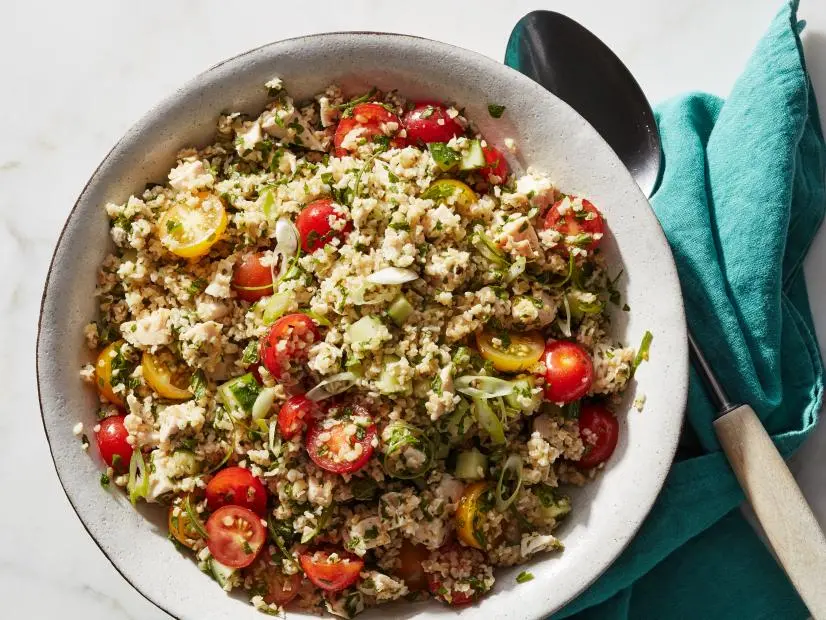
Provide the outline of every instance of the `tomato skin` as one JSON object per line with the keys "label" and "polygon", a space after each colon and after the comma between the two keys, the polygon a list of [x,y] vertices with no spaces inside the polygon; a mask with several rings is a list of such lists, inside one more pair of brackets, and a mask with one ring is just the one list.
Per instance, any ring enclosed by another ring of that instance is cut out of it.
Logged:
{"label": "tomato skin", "polygon": [[460,124],[448,115],[446,106],[432,101],[421,101],[415,103],[414,107],[403,115],[402,121],[407,133],[407,141],[428,143],[435,142],[447,142],[455,137],[463,135],[464,131]]}
{"label": "tomato skin", "polygon": [[206,494],[207,505],[210,511],[215,511],[224,506],[230,505],[243,507],[252,511],[261,517],[265,517],[267,513],[267,491],[263,483],[248,470],[237,466],[231,466],[221,470],[207,483]]}
{"label": "tomato skin", "polygon": [[545,390],[545,396],[546,400],[557,403],[568,403],[581,398],[587,394],[593,382],[593,363],[587,351],[579,345],[569,341],[558,340],[547,342],[543,358],[546,368],[545,377],[546,381]]}
{"label": "tomato skin", "polygon": [[262,265],[260,261],[263,255],[261,252],[256,254],[248,254],[244,256],[234,270],[231,287],[235,290],[238,297],[243,300],[253,302],[265,296],[273,294],[273,281],[271,269]]}
{"label": "tomato skin", "polygon": [[476,334],[477,347],[481,356],[492,363],[495,368],[503,372],[517,372],[528,369],[541,359],[545,350],[545,341],[540,332],[509,332],[505,334],[510,340],[509,345],[505,347],[495,345],[493,339],[497,337],[504,338],[503,334],[488,330],[483,330]]}
{"label": "tomato skin", "polygon": [[290,439],[302,432],[305,425],[316,413],[317,407],[315,403],[302,394],[292,396],[284,403],[279,411],[277,422],[279,431],[281,435],[284,439]]}
{"label": "tomato skin", "polygon": [[497,148],[490,146],[486,146],[482,149],[487,165],[480,169],[479,172],[485,180],[489,180],[489,176],[495,176],[500,179],[499,184],[504,183],[507,179],[509,172],[509,167],[503,154]]}
{"label": "tomato skin", "polygon": [[[262,363],[278,382],[289,385],[296,383],[304,373],[303,363],[308,359],[310,346],[320,339],[320,331],[312,319],[305,314],[295,313],[281,317],[274,322],[266,336],[261,340],[259,348],[259,356]],[[286,342],[286,346],[279,345],[282,342]]]}
{"label": "tomato skin", "polygon": [[300,213],[296,220],[296,225],[301,241],[301,246],[304,252],[310,253],[328,244],[335,238],[341,239],[352,230],[352,222],[347,220],[342,230],[334,230],[330,224],[330,216],[342,220],[347,219],[342,210],[329,198],[315,200],[307,205]]}
{"label": "tomato skin", "polygon": [[593,220],[577,219],[572,209],[568,211],[563,215],[559,215],[559,209],[565,199],[565,197],[555,203],[549,210],[545,218],[544,229],[553,228],[564,236],[575,235],[582,233],[586,233],[594,236],[593,240],[587,245],[580,246],[590,252],[599,246],[604,235],[605,225],[601,212],[588,200],[582,199],[583,211],[587,214],[593,214]]}
{"label": "tomato skin", "polygon": [[[213,557],[220,563],[232,568],[242,568],[250,565],[256,558],[258,554],[265,545],[266,533],[259,516],[249,509],[240,506],[228,505],[220,508],[211,514],[206,524],[206,529],[208,536],[207,545]],[[231,524],[226,523],[231,520]]]}
{"label": "tomato skin", "polygon": [[154,355],[145,350],[142,356],[141,365],[144,379],[149,386],[161,397],[173,400],[187,400],[192,398],[193,394],[188,389],[179,387],[173,382],[173,378],[161,355]]}
{"label": "tomato skin", "polygon": [[123,406],[124,402],[122,397],[118,394],[114,392],[112,381],[112,362],[117,355],[121,347],[126,343],[122,340],[118,340],[110,344],[101,351],[96,361],[95,371],[96,373],[96,384],[99,392],[110,402],[116,405]]}
{"label": "tomato skin", "polygon": [[200,202],[196,207],[185,203],[176,203],[162,215],[158,223],[158,230],[161,243],[171,252],[179,257],[194,259],[209,253],[210,249],[221,237],[228,223],[228,217],[222,201],[219,197],[208,192],[198,192],[197,196]]}
{"label": "tomato skin", "polygon": [[[373,454],[374,448],[373,444],[377,434],[376,426],[372,422],[365,428],[361,440],[354,436],[348,438],[345,434],[345,427],[350,423],[348,418],[339,419],[329,427],[328,419],[314,419],[309,423],[305,438],[305,446],[311,460],[320,468],[326,471],[339,474],[352,473],[359,470],[367,464]],[[354,447],[357,443],[361,445],[361,455],[353,461],[336,461],[331,455],[341,451],[342,449]],[[355,415],[370,417],[366,410],[358,405],[354,405]],[[322,441],[322,433],[331,435],[329,439]]]}
{"label": "tomato skin", "polygon": [[[339,549],[325,549],[321,550],[310,551],[300,554],[299,559],[301,566],[309,580],[317,587],[328,592],[335,592],[343,590],[357,581],[365,563],[358,556]],[[329,563],[327,560],[331,553],[336,553],[342,560],[346,559],[350,562],[343,562]]]}
{"label": "tomato skin", "polygon": [[485,481],[480,481],[468,485],[465,489],[459,501],[457,509],[454,517],[454,522],[458,538],[467,545],[479,549],[483,549],[483,546],[477,537],[474,530],[476,517],[478,512],[480,499],[491,487],[490,483]]}
{"label": "tomato skin", "polygon": [[589,469],[595,467],[609,459],[617,446],[619,434],[619,423],[616,417],[603,405],[589,402],[581,407],[579,421],[580,435],[586,447],[586,452],[576,464],[579,468]]}
{"label": "tomato skin", "polygon": [[257,590],[265,592],[263,599],[268,604],[273,604],[283,607],[289,604],[298,594],[301,586],[302,578],[301,574],[286,575],[279,567],[270,562],[268,556],[265,554],[258,557],[255,563],[250,566],[247,574],[252,578]]}
{"label": "tomato skin", "polygon": [[128,432],[124,423],[125,415],[114,415],[101,420],[99,424],[99,429],[95,434],[99,451],[104,461],[118,473],[124,473],[128,470],[134,447],[127,442]]}
{"label": "tomato skin", "polygon": [[428,580],[421,563],[430,557],[430,552],[424,545],[418,544],[414,544],[405,538],[402,543],[399,553],[399,566],[396,570],[396,575],[400,577],[411,591],[421,591],[428,588]]}
{"label": "tomato skin", "polygon": [[[338,157],[342,157],[350,153],[358,152],[358,144],[349,144],[345,147],[342,146],[349,133],[354,130],[361,129],[358,138],[370,142],[377,136],[388,135],[384,130],[388,123],[396,123],[397,128],[401,128],[402,124],[399,118],[380,104],[371,102],[356,105],[353,109],[351,117],[340,119],[334,137],[334,154]],[[401,148],[405,146],[405,140],[397,136],[392,136],[393,132],[389,132],[390,143],[393,148]]]}
{"label": "tomato skin", "polygon": [[459,592],[455,591],[450,593],[451,597],[449,602],[441,591],[441,580],[435,575],[432,574],[427,577],[428,589],[435,598],[453,607],[461,607],[469,604],[473,602],[473,597],[465,592]]}

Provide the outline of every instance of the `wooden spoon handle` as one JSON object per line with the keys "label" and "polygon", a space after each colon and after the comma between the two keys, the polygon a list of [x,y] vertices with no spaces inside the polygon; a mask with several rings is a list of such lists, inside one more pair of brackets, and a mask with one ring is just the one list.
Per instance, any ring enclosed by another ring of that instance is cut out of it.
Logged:
{"label": "wooden spoon handle", "polygon": [[732,467],[780,563],[815,620],[826,620],[826,538],[789,469],[753,409],[746,404],[723,415],[714,422],[716,433]]}

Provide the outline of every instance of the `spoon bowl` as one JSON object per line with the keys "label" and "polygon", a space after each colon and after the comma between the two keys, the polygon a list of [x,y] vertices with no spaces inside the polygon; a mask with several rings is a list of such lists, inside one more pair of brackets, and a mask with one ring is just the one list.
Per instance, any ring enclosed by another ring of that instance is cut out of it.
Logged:
{"label": "spoon bowl", "polygon": [[631,73],[613,52],[596,36],[574,20],[553,11],[538,10],[527,14],[515,25],[508,42],[504,63],[529,77],[570,105],[597,130],[619,157],[648,197],[652,194],[659,176],[661,157],[659,134],[651,107]]}

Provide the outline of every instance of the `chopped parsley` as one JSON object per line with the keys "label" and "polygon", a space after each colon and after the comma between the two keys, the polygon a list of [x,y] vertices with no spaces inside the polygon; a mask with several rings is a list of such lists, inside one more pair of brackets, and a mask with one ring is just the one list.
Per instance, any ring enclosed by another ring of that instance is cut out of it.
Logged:
{"label": "chopped parsley", "polygon": [[242,356],[242,362],[247,365],[253,364],[259,361],[259,357],[258,344],[255,340],[251,340],[247,345],[243,351]]}
{"label": "chopped parsley", "polygon": [[632,364],[632,373],[636,370],[641,363],[649,359],[649,353],[650,345],[653,339],[653,336],[650,331],[646,331],[643,336],[642,340]]}
{"label": "chopped parsley", "polygon": [[516,578],[516,582],[520,584],[528,582],[534,579],[534,575],[527,571],[521,571]]}
{"label": "chopped parsley", "polygon": [[501,117],[506,109],[506,106],[495,104],[488,104],[488,111],[490,116],[497,119]]}
{"label": "chopped parsley", "polygon": [[108,487],[110,483],[110,479],[108,475],[104,472],[105,473],[101,473],[100,480],[100,485],[104,488],[108,488]]}

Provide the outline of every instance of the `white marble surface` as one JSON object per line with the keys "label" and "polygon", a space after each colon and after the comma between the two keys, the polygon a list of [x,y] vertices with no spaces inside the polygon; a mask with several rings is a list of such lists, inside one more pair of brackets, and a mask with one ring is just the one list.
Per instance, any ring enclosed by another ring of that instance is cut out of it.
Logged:
{"label": "white marble surface", "polygon": [[[0,330],[0,374],[4,391],[0,421],[0,465],[4,495],[0,507],[0,599],[4,618],[168,619],[135,591],[118,575],[86,534],[62,493],[50,460],[36,400],[34,345],[40,296],[51,252],[64,220],[86,180],[114,142],[146,109],[194,74],[231,55],[279,38],[332,30],[381,30],[409,33],[446,41],[501,59],[512,24],[526,12],[544,5],[577,18],[615,49],[637,77],[653,102],[686,90],[702,89],[725,95],[753,47],[780,5],[780,0],[646,0],[560,1],[544,3],[534,0],[399,3],[376,0],[300,3],[248,0],[232,11],[227,1],[47,2],[40,0],[2,0],[3,34],[0,38],[0,73],[3,77],[0,117],[4,121],[0,146],[0,307],[7,318]],[[799,479],[822,524],[826,525],[826,428],[822,428],[794,460]],[[804,39],[807,58],[823,108],[826,112],[826,1],[804,0],[800,14],[810,22]],[[820,233],[806,265],[819,338],[826,344],[826,233]]]}

